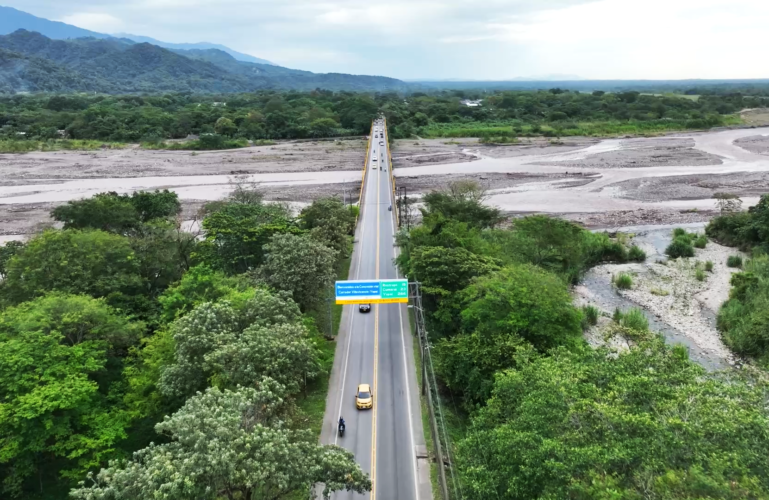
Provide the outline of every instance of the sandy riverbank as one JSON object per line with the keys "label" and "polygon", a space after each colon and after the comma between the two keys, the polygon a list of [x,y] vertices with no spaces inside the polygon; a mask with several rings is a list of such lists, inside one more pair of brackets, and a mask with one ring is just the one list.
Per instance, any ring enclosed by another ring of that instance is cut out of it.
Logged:
{"label": "sandy riverbank", "polygon": [[[574,289],[579,304],[594,304],[607,315],[611,315],[615,306],[624,310],[631,306],[640,307],[654,323],[651,330],[661,330],[671,343],[681,343],[689,347],[691,357],[710,369],[723,368],[735,364],[735,357],[724,344],[715,324],[715,318],[722,304],[728,299],[732,274],[738,270],[727,267],[726,260],[730,255],[741,254],[734,249],[709,242],[705,249],[695,249],[696,257],[687,259],[667,259],[663,253],[672,236],[672,228],[646,230],[641,232],[633,241],[648,253],[645,263],[619,264],[609,264],[596,267],[587,274],[581,285]],[[622,272],[630,274],[633,278],[633,286],[628,290],[618,290],[611,285],[612,277]],[[703,269],[707,261],[713,262],[713,272],[705,272],[705,281],[696,280],[696,269]],[[600,326],[587,334],[593,344],[601,342]],[[610,293],[622,299],[620,304],[611,300]]]}
{"label": "sandy riverbank", "polygon": [[[444,187],[454,180],[475,180],[488,188],[488,203],[510,214],[547,213],[568,218],[592,227],[631,224],[706,222],[713,214],[712,193],[725,190],[743,196],[747,207],[769,188],[769,156],[763,154],[769,127],[700,133],[683,133],[668,137],[607,139],[569,138],[558,141],[540,138],[509,146],[482,145],[475,139],[397,140],[393,147],[395,183],[415,195]],[[89,152],[61,152],[0,155],[0,234],[30,233],[47,220],[47,212],[56,205],[105,191],[130,192],[137,190],[168,188],[177,192],[184,203],[196,203],[225,197],[231,190],[233,176],[245,176],[266,191],[269,200],[305,202],[320,196],[344,196],[358,183],[367,143],[359,139],[342,141],[290,142],[231,151],[195,152],[139,150],[135,148]]]}

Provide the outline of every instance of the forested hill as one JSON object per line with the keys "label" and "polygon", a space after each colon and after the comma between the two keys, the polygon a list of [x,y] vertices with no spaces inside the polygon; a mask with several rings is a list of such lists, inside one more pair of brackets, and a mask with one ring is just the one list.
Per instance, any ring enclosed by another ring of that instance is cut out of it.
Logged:
{"label": "forested hill", "polygon": [[267,65],[237,61],[228,54],[215,49],[186,51],[182,50],[170,50],[146,43],[136,43],[130,40],[85,38],[69,40],[53,40],[35,32],[20,30],[0,38],[0,90],[5,93],[29,92],[92,91],[110,93],[143,92],[191,92],[214,93],[245,92],[262,89],[287,89],[308,90],[319,88],[330,90],[404,90],[408,84],[392,78],[338,74],[318,74]]}

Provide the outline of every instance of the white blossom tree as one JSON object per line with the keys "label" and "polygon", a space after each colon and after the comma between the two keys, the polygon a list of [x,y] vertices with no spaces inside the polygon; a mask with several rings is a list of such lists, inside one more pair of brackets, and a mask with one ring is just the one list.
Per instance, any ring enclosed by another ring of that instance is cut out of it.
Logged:
{"label": "white blossom tree", "polygon": [[280,419],[284,398],[282,385],[264,378],[257,388],[239,388],[233,391],[211,388],[190,398],[178,412],[156,425],[156,430],[170,438],[170,443],[150,446],[136,453],[131,461],[115,462],[95,475],[91,474],[70,495],[77,500],[124,500],[147,499],[182,500],[214,500],[224,498],[232,500],[276,500],[297,492],[311,492],[313,484],[324,483],[323,498],[328,498],[333,491],[346,490],[362,493],[371,489],[371,481],[355,462],[352,453],[334,446],[318,445],[311,431],[294,431],[284,426]]}
{"label": "white blossom tree", "polygon": [[319,242],[307,237],[303,237],[290,234],[279,234],[272,237],[269,243],[263,247],[266,253],[263,266],[259,269],[259,273],[266,283],[278,290],[290,292],[295,300],[305,312],[310,308],[326,297],[325,292],[333,284],[335,277],[334,267],[336,259],[336,252]]}

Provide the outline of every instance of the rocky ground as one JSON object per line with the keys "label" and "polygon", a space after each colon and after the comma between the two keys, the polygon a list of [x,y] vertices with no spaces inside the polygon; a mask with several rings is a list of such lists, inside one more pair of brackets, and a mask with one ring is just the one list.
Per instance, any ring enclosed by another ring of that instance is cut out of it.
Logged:
{"label": "rocky ground", "polygon": [[708,199],[718,192],[728,192],[743,197],[754,197],[769,192],[769,171],[765,172],[744,172],[728,174],[714,174],[639,178],[612,184],[611,187],[620,190],[622,198],[643,201]]}
{"label": "rocky ground", "polygon": [[735,144],[746,150],[756,154],[769,155],[769,137],[763,136],[752,136],[736,140]]}
{"label": "rocky ground", "polygon": [[[626,311],[629,306],[640,307],[649,317],[653,331],[660,331],[673,343],[681,343],[688,347],[691,357],[710,369],[719,369],[735,364],[735,357],[724,344],[715,324],[715,318],[722,304],[728,299],[732,274],[738,270],[727,267],[726,262],[728,256],[741,253],[733,249],[709,242],[705,249],[695,249],[696,257],[685,259],[668,259],[664,254],[664,249],[672,238],[672,229],[642,228],[640,233],[631,241],[647,252],[647,260],[643,263],[601,265],[592,269],[575,291],[578,303],[595,305],[604,312],[604,317],[611,316],[614,306]],[[622,272],[630,274],[634,280],[630,290],[618,290],[611,285],[612,277]],[[587,334],[592,344],[601,343],[608,320],[604,320]],[[704,271],[705,279],[701,282],[696,277],[698,268]],[[713,271],[705,272],[705,264],[708,260],[713,263]]]}
{"label": "rocky ground", "polygon": [[[718,165],[722,164],[721,159],[714,155],[703,152],[694,148],[695,144],[693,139],[665,138],[649,138],[618,141],[618,149],[612,151],[600,152],[585,158],[561,161],[557,164],[566,168],[597,169],[632,168],[655,167],[686,166]],[[537,162],[536,164],[549,164],[548,162],[542,163]]]}
{"label": "rocky ground", "polygon": [[38,179],[72,179],[144,177],[154,176],[229,175],[293,172],[343,171],[361,169],[365,158],[366,142],[359,139],[348,140],[307,142],[284,142],[269,146],[260,146],[220,151],[175,151],[147,150],[134,147],[116,150],[39,152],[22,154],[0,154],[0,186],[13,185],[21,181],[31,185]]}
{"label": "rocky ground", "polygon": [[[599,139],[594,138],[526,139],[515,145],[483,145],[476,139],[396,140],[392,149],[395,184],[418,196],[458,180],[475,180],[488,189],[488,202],[511,214],[547,213],[566,217],[590,227],[669,223],[688,223],[708,220],[714,213],[713,193],[724,190],[745,197],[745,207],[769,190],[769,128],[720,130],[707,133],[680,133],[666,137]],[[0,155],[0,235],[32,233],[49,221],[46,214],[57,204],[106,191],[130,192],[141,189],[173,189],[188,206],[223,197],[232,189],[231,180],[239,177],[257,183],[269,199],[303,204],[321,196],[331,195],[356,200],[366,149],[366,141],[352,139],[332,141],[293,141],[228,151],[198,152],[141,150],[137,147],[89,152],[71,151]]]}
{"label": "rocky ground", "polygon": [[589,213],[575,213],[553,214],[578,223],[586,228],[595,229],[601,229],[628,226],[635,226],[665,224],[688,224],[708,221],[719,213],[715,210],[691,210],[638,209],[634,210],[612,211]]}

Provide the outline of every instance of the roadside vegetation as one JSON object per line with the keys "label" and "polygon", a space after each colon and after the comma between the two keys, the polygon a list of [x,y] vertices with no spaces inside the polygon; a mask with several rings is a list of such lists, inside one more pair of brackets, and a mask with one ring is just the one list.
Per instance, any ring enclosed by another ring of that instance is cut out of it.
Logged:
{"label": "roadside vegetation", "polygon": [[328,293],[340,267],[349,260],[355,213],[336,199],[318,199],[295,218],[285,205],[264,203],[259,192],[243,184],[226,200],[210,203],[202,209],[202,237],[179,231],[177,219],[181,207],[176,194],[168,191],[138,192],[131,195],[105,193],[57,207],[51,215],[64,229],[45,231],[24,244],[15,241],[0,248],[0,457],[0,497],[39,500],[78,499],[149,498],[162,491],[167,499],[272,498],[306,498],[312,485],[323,482],[328,490],[367,491],[371,484],[349,451],[317,443],[333,352],[327,329]]}
{"label": "roadside vegetation", "polygon": [[[734,95],[707,95],[695,101],[684,97],[645,95],[634,91],[613,93],[582,93],[552,88],[548,91],[498,91],[490,94],[477,91],[438,91],[427,93],[400,94],[393,92],[376,94],[326,91],[298,92],[263,91],[244,94],[209,95],[203,94],[126,95],[120,96],[76,94],[0,96],[0,151],[13,152],[74,148],[91,149],[106,143],[143,143],[147,147],[170,149],[221,149],[225,147],[241,147],[247,141],[336,137],[367,134],[372,120],[381,114],[387,117],[391,139],[421,137],[477,137],[487,142],[510,143],[521,137],[648,135],[674,130],[705,129],[740,121],[733,114],[742,109],[768,106],[769,98]],[[170,139],[184,139],[192,135],[200,138],[181,145],[164,143]],[[466,106],[465,100],[479,100],[478,106]],[[101,141],[94,145],[73,141]],[[62,136],[72,140],[68,143],[61,141]]]}
{"label": "roadside vegetation", "polygon": [[[581,332],[598,322],[599,312],[593,308],[575,308],[569,289],[589,268],[603,262],[627,262],[630,253],[624,242],[584,230],[569,222],[542,216],[524,217],[503,225],[499,212],[483,204],[483,193],[476,185],[463,183],[423,196],[422,224],[398,235],[401,253],[397,263],[409,278],[420,281],[440,393],[445,395],[443,410],[462,420],[462,425],[452,426],[454,459],[466,499],[698,499],[765,498],[769,493],[769,473],[764,465],[764,451],[769,445],[769,411],[763,403],[769,395],[764,375],[748,369],[732,373],[708,373],[688,358],[684,348],[667,346],[661,336],[649,331],[649,322],[642,310],[616,311],[607,333],[626,340],[627,349],[593,348],[584,340]],[[697,237],[679,236],[691,244]]]}

